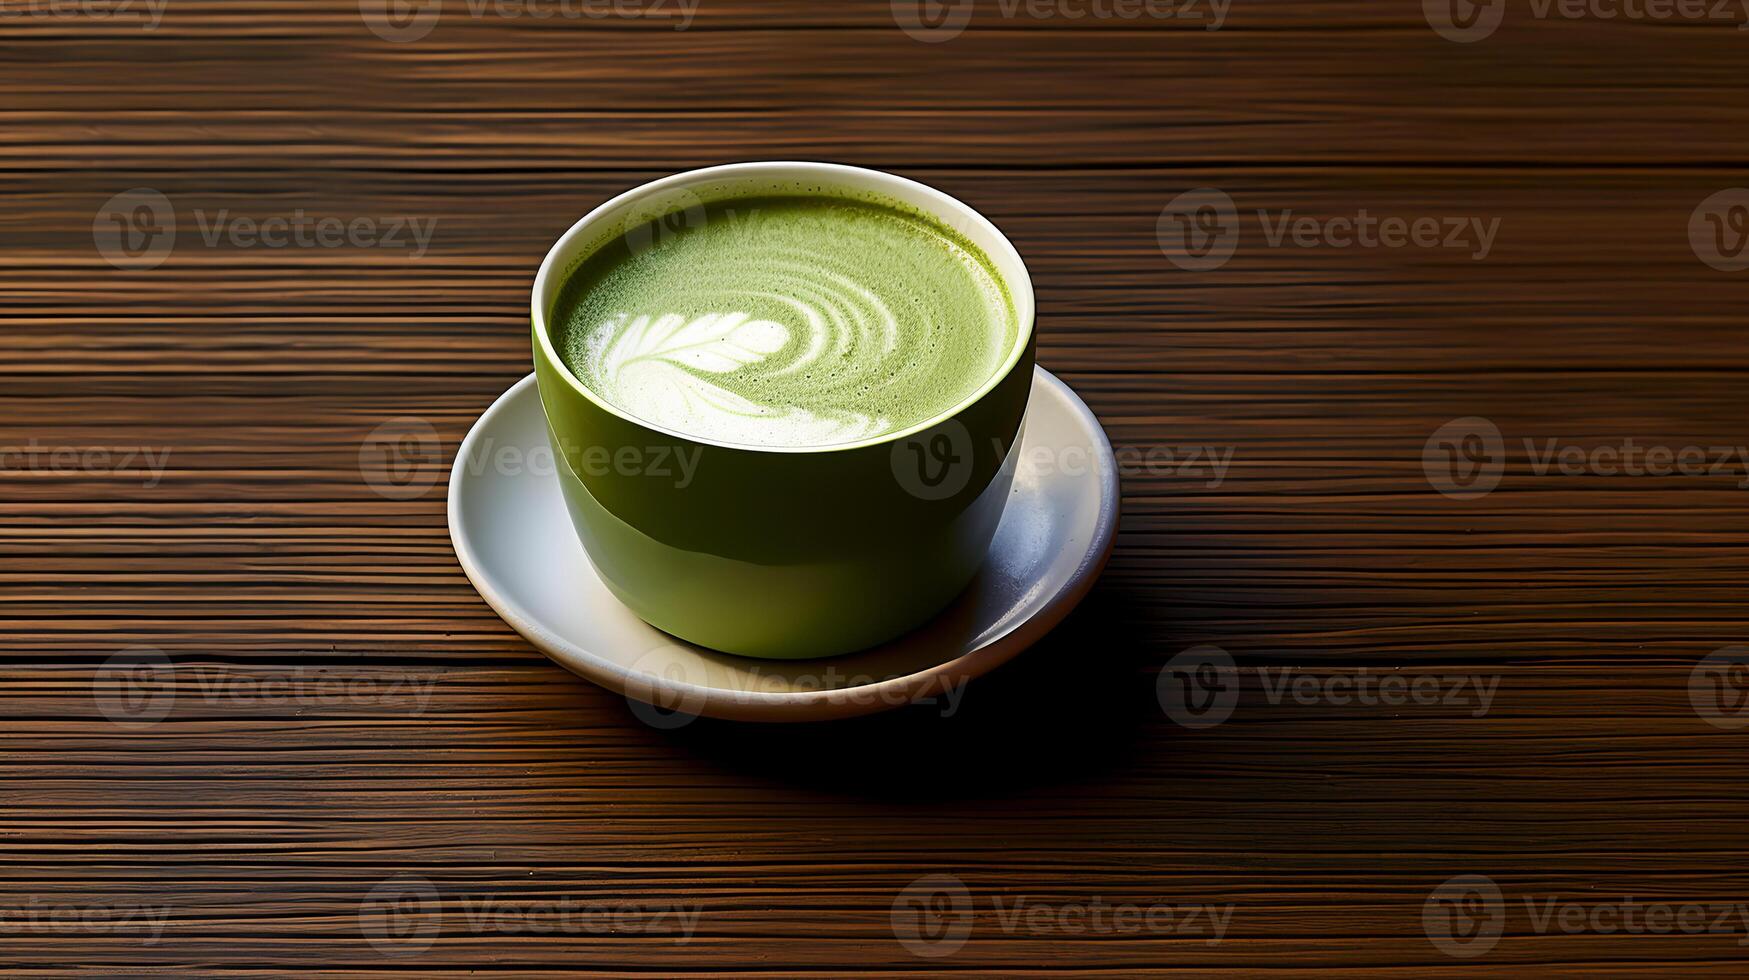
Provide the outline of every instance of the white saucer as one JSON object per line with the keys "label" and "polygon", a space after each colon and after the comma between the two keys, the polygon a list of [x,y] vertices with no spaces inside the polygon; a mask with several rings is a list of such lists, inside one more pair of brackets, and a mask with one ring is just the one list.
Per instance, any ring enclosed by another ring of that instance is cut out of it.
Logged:
{"label": "white saucer", "polygon": [[482,597],[515,630],[561,666],[628,697],[642,719],[669,728],[698,716],[761,721],[815,721],[859,715],[942,696],[956,701],[965,682],[1007,661],[1058,624],[1087,593],[1109,556],[1119,511],[1118,475],[1110,444],[1092,412],[1061,380],[1037,368],[1012,492],[987,560],[966,593],[935,620],[892,643],[856,654],[816,660],[758,660],[723,654],[683,642],[644,623],[612,596],[598,577],[574,532],[556,478],[534,374],[509,389],[477,421],[458,451],[449,489],[448,525],[459,562]]}

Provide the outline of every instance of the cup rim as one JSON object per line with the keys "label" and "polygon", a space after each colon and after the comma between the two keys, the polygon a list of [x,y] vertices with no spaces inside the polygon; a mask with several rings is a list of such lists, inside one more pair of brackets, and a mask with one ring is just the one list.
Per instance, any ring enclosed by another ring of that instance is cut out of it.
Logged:
{"label": "cup rim", "polygon": [[[858,450],[900,441],[955,417],[982,399],[1013,374],[1031,346],[1036,312],[1032,278],[1021,255],[1004,233],[979,211],[955,197],[919,181],[875,169],[827,162],[774,160],[731,163],[679,172],[627,189],[590,210],[565,231],[548,250],[537,272],[531,292],[531,321],[539,353],[571,389],[599,409],[636,426],[701,445],[750,452],[808,454]],[[928,203],[920,207],[932,217],[961,219],[988,235],[995,254],[989,256],[1015,308],[1017,335],[1004,361],[978,389],[946,410],[903,429],[852,442],[815,446],[774,446],[739,443],[703,437],[637,417],[606,401],[581,382],[555,350],[542,299],[549,281],[560,274],[558,257],[591,231],[603,216],[630,202],[684,185],[723,178],[760,176],[761,172],[785,168],[811,170],[826,175],[848,176],[902,190],[907,201],[920,198]],[[1019,272],[1014,278],[1002,270],[1009,264]]]}

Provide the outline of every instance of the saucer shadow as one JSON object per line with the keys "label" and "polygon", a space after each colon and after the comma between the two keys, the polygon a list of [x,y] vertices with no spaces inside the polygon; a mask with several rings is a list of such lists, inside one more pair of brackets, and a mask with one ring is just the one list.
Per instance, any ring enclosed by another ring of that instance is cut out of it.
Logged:
{"label": "saucer shadow", "polygon": [[[1042,785],[1083,780],[1128,763],[1139,727],[1159,712],[1145,650],[1122,626],[1137,621],[1127,596],[1101,582],[1063,623],[1012,661],[949,695],[869,716],[833,722],[760,724],[698,718],[660,734],[700,762],[719,769],[823,791],[887,800],[997,798]],[[628,723],[638,723],[627,708]]]}

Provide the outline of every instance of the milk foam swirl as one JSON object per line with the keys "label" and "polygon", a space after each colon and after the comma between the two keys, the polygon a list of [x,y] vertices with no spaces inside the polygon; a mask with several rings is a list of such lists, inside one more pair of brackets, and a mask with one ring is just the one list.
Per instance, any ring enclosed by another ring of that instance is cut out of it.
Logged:
{"label": "milk foam swirl", "polygon": [[778,446],[823,446],[858,441],[899,430],[951,407],[987,378],[1006,351],[1014,327],[1006,299],[984,259],[922,221],[867,206],[782,199],[738,221],[719,212],[706,224],[642,252],[629,253],[587,285],[573,312],[566,361],[589,388],[624,411],[658,425],[715,441]]}
{"label": "milk foam swirl", "polygon": [[750,319],[747,313],[707,313],[689,322],[675,313],[652,319],[647,315],[622,314],[595,336],[594,373],[608,399],[643,419],[709,439],[733,441],[743,438],[756,426],[772,444],[829,445],[878,435],[892,427],[889,420],[852,412],[817,413],[798,407],[757,403],[707,379],[704,374],[726,372],[758,361],[791,343],[788,329],[775,321]]}

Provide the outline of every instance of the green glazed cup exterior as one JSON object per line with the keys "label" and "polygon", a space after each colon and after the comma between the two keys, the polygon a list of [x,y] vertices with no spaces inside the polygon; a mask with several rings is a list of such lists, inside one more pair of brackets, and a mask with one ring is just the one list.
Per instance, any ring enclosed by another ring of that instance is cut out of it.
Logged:
{"label": "green glazed cup exterior", "polygon": [[[1020,254],[992,224],[967,206],[925,185],[876,171],[822,163],[780,162],[730,165],[674,175],[627,192],[603,204],[572,227],[549,252],[536,279],[531,310],[535,369],[561,484],[574,527],[604,584],[639,617],[676,637],[717,650],[751,657],[800,658],[840,654],[879,644],[926,622],[967,586],[987,551],[1009,493],[1034,366],[1034,297]],[[1015,348],[990,382],[946,415],[875,440],[816,448],[749,447],[695,438],[633,418],[589,392],[561,362],[549,331],[549,314],[568,273],[603,242],[664,216],[679,224],[704,213],[704,200],[785,189],[882,195],[929,215],[983,249],[1008,288],[1020,324]]]}

